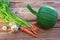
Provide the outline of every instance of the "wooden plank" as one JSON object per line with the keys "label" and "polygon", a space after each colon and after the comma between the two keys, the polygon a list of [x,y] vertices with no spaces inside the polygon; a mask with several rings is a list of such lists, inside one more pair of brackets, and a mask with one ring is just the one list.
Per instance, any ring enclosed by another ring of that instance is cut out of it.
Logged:
{"label": "wooden plank", "polygon": [[[28,3],[33,5],[34,7],[34,5],[38,6],[39,4],[39,6],[43,4],[53,5],[52,6],[55,4],[58,4],[60,3],[60,0],[10,0],[10,1],[12,4],[13,6],[13,3],[18,4],[16,5],[23,4],[21,6]],[[57,2],[56,3],[56,1],[57,1]],[[57,6],[58,5],[56,5],[56,6]]]}
{"label": "wooden plank", "polygon": [[[60,1],[56,2],[57,1],[40,1],[42,2],[39,1],[35,2],[37,1],[32,2],[28,1],[29,2],[25,1],[27,2],[10,2],[11,4],[10,3],[11,7],[17,7],[17,6],[20,7],[25,7],[27,5],[25,4],[30,4],[34,7],[39,7],[43,5],[49,5],[55,7],[60,7],[59,3],[60,5]],[[13,6],[13,5],[14,5],[15,6]]]}
{"label": "wooden plank", "polygon": [[60,0],[10,0],[10,2],[21,2],[32,1],[60,1]]}
{"label": "wooden plank", "polygon": [[[12,7],[14,13],[17,12],[17,15],[20,17],[24,17],[24,19],[31,20],[36,20],[36,16],[35,16],[32,14],[27,10],[25,5],[28,3],[37,10],[38,10],[38,8],[42,5],[47,5],[45,4],[50,5],[52,6],[58,10],[58,14],[59,12],[60,13],[60,7],[59,3],[60,5],[60,0],[10,0],[10,7]],[[33,38],[35,37],[30,36],[27,34],[23,32],[19,31],[17,32],[19,33],[8,34],[10,33],[4,32],[0,32],[0,40],[60,40],[60,21],[57,21],[56,26],[55,24],[54,28],[47,30],[44,31],[40,30],[39,33],[39,37],[37,38]],[[60,19],[60,14],[59,13],[59,17],[58,19]],[[47,1],[48,1],[48,2],[47,3]],[[57,2],[56,3],[56,1],[57,1]],[[28,17],[27,18],[27,16],[28,16]]]}
{"label": "wooden plank", "polygon": [[[36,9],[36,10],[40,8],[40,6],[42,6],[42,5],[49,5],[53,7],[58,11],[58,19],[60,19],[60,1],[59,0],[56,2],[56,0],[55,1],[54,0],[53,1],[49,1],[49,0],[48,1],[47,0],[46,1],[43,1],[41,0],[40,2],[39,0],[35,0],[35,1],[31,0],[29,1],[29,0],[10,0],[11,3],[10,3],[10,7],[12,7],[12,8],[16,8],[16,10],[20,11],[19,13],[20,13],[19,16],[21,16],[24,17],[25,19],[30,20],[29,18],[31,18],[31,20],[35,20],[37,18],[33,15],[26,9],[26,4],[28,4],[29,3],[31,6]],[[21,10],[18,10],[18,8],[21,9]],[[29,18],[25,16],[29,16]],[[22,12],[21,10],[23,10]],[[33,16],[32,18],[31,16]],[[27,1],[25,2],[25,1]],[[22,14],[20,15],[20,14]],[[26,15],[26,14],[28,14]],[[30,15],[31,14],[31,15]]]}
{"label": "wooden plank", "polygon": [[[13,12],[16,13],[19,17],[26,19],[26,20],[36,20],[36,16],[30,13],[27,8],[13,8]],[[27,11],[28,11],[28,12]],[[17,13],[16,12],[17,12]]]}
{"label": "wooden plank", "polygon": [[[34,15],[25,7],[26,8],[12,8],[14,13],[17,12],[16,14],[20,17],[22,17],[27,20],[36,20],[36,16]],[[60,9],[56,9],[58,10],[58,20],[60,20],[60,10],[59,12]],[[38,10],[40,8],[35,8],[33,9]]]}
{"label": "wooden plank", "polygon": [[19,32],[14,34],[10,34],[5,32],[0,32],[0,40],[60,40],[60,28],[54,28],[49,30],[43,31],[39,31],[39,37],[37,38],[35,38],[23,32],[19,31]]}
{"label": "wooden plank", "polygon": [[[12,33],[12,34],[8,32],[0,32],[0,40],[60,40],[60,28],[58,27],[58,25],[56,25],[56,27],[48,30],[44,30],[43,32],[42,30],[38,31],[38,34],[39,35],[38,38],[35,38],[21,31],[19,31],[17,33]],[[60,21],[57,21],[57,24],[60,24]],[[37,24],[35,24],[38,27],[38,25]],[[35,22],[35,21],[34,21]],[[60,25],[59,25],[60,26]],[[57,27],[57,28],[56,28]]]}

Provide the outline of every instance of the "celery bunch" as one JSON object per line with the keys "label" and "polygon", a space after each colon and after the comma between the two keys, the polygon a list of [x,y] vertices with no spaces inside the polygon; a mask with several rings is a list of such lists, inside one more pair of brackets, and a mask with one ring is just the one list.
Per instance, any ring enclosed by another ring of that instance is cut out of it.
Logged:
{"label": "celery bunch", "polygon": [[[13,32],[18,31],[18,28],[20,28],[20,30],[25,32],[35,37],[38,37],[36,36],[37,33],[36,33],[36,31],[38,28],[34,26],[33,28],[33,25],[25,20],[24,19],[20,18],[16,14],[13,13],[10,7],[9,7],[9,0],[0,0],[0,19],[4,20],[4,22],[8,25],[10,24],[11,27],[11,29]],[[6,26],[3,26],[3,28],[1,29],[6,30],[7,28]],[[11,24],[10,23],[11,23]],[[13,23],[14,23],[14,24]],[[15,25],[16,24],[16,25]],[[18,27],[17,26],[18,26]]]}
{"label": "celery bunch", "polygon": [[11,23],[12,22],[16,23],[19,27],[25,26],[28,27],[32,27],[33,25],[25,20],[24,21],[21,17],[20,19],[16,14],[14,14],[9,6],[9,1],[7,0],[1,0],[0,3],[1,7],[0,5],[0,18],[4,20],[6,23],[7,24]]}

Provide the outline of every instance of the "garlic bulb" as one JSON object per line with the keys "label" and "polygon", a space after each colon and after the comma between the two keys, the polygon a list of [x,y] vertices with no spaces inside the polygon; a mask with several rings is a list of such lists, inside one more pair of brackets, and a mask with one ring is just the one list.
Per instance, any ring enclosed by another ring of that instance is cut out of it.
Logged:
{"label": "garlic bulb", "polygon": [[11,27],[11,30],[14,31],[18,31],[18,26],[15,24],[14,23]]}
{"label": "garlic bulb", "polygon": [[7,26],[3,26],[2,29],[2,30],[7,31],[8,27],[7,29]]}
{"label": "garlic bulb", "polygon": [[19,31],[18,30],[19,27],[15,24],[17,23],[12,22],[8,24],[10,25],[9,26],[13,32]]}

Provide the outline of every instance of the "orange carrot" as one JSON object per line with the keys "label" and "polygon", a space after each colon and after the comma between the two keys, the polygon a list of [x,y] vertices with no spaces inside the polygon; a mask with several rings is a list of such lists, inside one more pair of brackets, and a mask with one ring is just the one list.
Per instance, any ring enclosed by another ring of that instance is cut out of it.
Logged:
{"label": "orange carrot", "polygon": [[34,26],[32,29],[35,31],[39,30],[38,29],[38,27]]}
{"label": "orange carrot", "polygon": [[44,31],[44,29],[34,26],[32,29],[35,31],[39,30],[40,31]]}
{"label": "orange carrot", "polygon": [[27,30],[29,30],[35,34],[37,35],[37,31],[36,33],[37,29],[36,31],[32,28],[27,28]]}
{"label": "orange carrot", "polygon": [[37,35],[38,33],[36,31],[32,30],[33,33]]}
{"label": "orange carrot", "polygon": [[36,31],[39,29],[35,26],[31,29],[36,35],[38,33]]}
{"label": "orange carrot", "polygon": [[29,30],[23,27],[20,27],[21,30],[35,37],[38,37],[34,34]]}

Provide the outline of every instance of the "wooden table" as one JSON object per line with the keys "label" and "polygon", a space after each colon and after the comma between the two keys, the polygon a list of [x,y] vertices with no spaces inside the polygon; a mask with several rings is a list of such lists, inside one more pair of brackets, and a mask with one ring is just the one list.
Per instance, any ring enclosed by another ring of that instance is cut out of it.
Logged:
{"label": "wooden table", "polygon": [[[57,21],[56,26],[55,24],[54,28],[47,30],[44,31],[40,30],[38,34],[40,36],[37,38],[35,38],[21,31],[19,31],[16,33],[10,34],[6,32],[0,32],[0,40],[60,40],[60,21]],[[36,24],[34,25],[38,27],[38,24]],[[32,22],[37,22],[35,21],[34,21]]]}
{"label": "wooden table", "polygon": [[[41,5],[44,5],[47,4],[47,5],[53,6],[54,8],[56,8],[58,12],[59,16],[58,16],[58,20],[60,20],[60,0],[9,0],[10,1],[10,6],[12,8],[15,13],[16,11],[19,12],[18,16],[21,16],[24,17],[25,19],[27,19],[27,20],[35,20],[37,18],[33,15],[27,10],[26,5],[28,2],[32,7],[34,7],[36,10],[39,9],[39,8]],[[39,37],[38,38],[35,38],[21,31],[19,31],[18,33],[15,33],[15,34],[10,34],[6,32],[0,32],[0,40],[60,40],[60,21],[57,21],[56,25],[54,26],[54,28],[45,31],[39,31]],[[36,21],[32,21],[32,22],[36,22]],[[29,18],[27,16],[29,16]],[[56,1],[58,1],[56,2]],[[20,13],[21,13],[21,14]],[[36,24],[37,25],[37,24]],[[37,27],[38,27],[38,26]]]}

